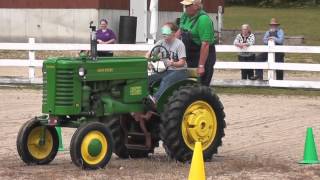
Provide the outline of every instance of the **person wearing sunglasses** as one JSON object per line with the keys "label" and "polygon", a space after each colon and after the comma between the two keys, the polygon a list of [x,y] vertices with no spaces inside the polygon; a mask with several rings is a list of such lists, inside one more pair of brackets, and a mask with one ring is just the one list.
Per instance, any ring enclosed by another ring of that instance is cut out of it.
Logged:
{"label": "person wearing sunglasses", "polygon": [[176,34],[176,36],[181,38],[185,45],[187,54],[187,61],[188,67],[193,68],[197,68],[197,72],[200,77],[202,85],[209,86],[213,75],[213,67],[215,63],[216,59],[216,55],[214,43],[215,43],[214,27],[213,22],[206,12],[202,8],[202,4],[201,0],[184,0],[180,2],[184,6],[185,10],[180,19],[179,31]]}

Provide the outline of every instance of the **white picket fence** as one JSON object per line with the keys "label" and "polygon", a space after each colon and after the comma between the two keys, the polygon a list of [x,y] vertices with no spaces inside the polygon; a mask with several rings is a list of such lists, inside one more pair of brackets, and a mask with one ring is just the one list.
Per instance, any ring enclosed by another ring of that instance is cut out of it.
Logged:
{"label": "white picket fence", "polygon": [[[295,88],[309,88],[320,89],[320,81],[305,81],[283,80],[275,80],[275,70],[297,71],[316,72],[320,72],[320,64],[292,63],[275,63],[275,52],[294,53],[320,53],[320,46],[275,46],[271,40],[267,46],[257,45],[242,50],[232,45],[216,45],[216,49],[217,53],[222,52],[253,52],[257,53],[262,52],[268,52],[268,62],[217,62],[214,68],[217,69],[263,69],[268,71],[268,80],[264,81],[234,80],[214,80],[212,85],[221,86],[261,86]],[[90,50],[90,44],[65,44],[43,43],[35,43],[35,38],[30,38],[28,43],[0,43],[0,50],[24,50],[29,51],[29,60],[21,59],[0,59],[0,67],[28,67],[29,71],[29,78],[5,77],[0,77],[0,84],[41,84],[42,80],[38,78],[35,78],[35,67],[42,67],[43,60],[35,60],[35,51],[49,50],[52,51],[71,51]],[[146,51],[152,48],[153,45],[147,44],[113,44],[109,45],[98,45],[98,50],[125,51]]]}

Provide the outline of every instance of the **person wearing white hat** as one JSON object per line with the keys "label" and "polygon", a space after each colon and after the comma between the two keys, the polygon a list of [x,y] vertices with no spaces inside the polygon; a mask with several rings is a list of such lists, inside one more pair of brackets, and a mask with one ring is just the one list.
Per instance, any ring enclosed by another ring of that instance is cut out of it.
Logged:
{"label": "person wearing white hat", "polygon": [[178,30],[177,36],[181,36],[182,40],[186,46],[187,56],[187,61],[188,67],[197,68],[197,72],[201,77],[201,83],[204,85],[209,86],[213,75],[213,67],[215,63],[216,59],[216,55],[214,43],[215,43],[214,27],[213,22],[206,12],[202,8],[202,4],[201,0],[184,0],[180,2],[184,7],[186,11],[183,13],[180,19],[179,32]]}

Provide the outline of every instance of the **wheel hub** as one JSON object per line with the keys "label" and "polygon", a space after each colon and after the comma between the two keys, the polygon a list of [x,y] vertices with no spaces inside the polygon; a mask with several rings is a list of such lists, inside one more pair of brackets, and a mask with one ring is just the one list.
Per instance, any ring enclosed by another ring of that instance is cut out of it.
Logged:
{"label": "wheel hub", "polygon": [[213,140],[215,136],[217,127],[217,123],[215,114],[213,110],[209,104],[203,101],[197,101],[193,103],[186,109],[182,125],[182,134],[185,142],[192,150],[196,141],[201,142],[204,150],[209,147]]}
{"label": "wheel hub", "polygon": [[27,146],[30,153],[34,158],[41,160],[41,159],[45,159],[51,153],[53,146],[53,138],[49,130],[45,129],[46,133],[45,138],[44,140],[42,136],[43,127],[35,127],[30,133],[27,140]]}
{"label": "wheel hub", "polygon": [[95,156],[94,157],[99,155],[102,149],[102,145],[100,141],[98,139],[94,139],[89,143],[88,150],[88,151],[91,156]]}
{"label": "wheel hub", "polygon": [[94,165],[100,163],[105,157],[108,149],[107,140],[105,136],[99,131],[91,131],[85,136],[81,144],[81,155],[84,161],[89,164]]}

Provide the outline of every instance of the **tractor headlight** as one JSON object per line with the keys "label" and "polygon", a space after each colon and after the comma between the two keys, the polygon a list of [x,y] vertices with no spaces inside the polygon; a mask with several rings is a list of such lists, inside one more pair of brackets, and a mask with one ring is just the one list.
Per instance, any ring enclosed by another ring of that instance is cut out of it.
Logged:
{"label": "tractor headlight", "polygon": [[79,76],[81,77],[85,76],[86,72],[85,68],[81,67],[80,67],[78,71]]}

